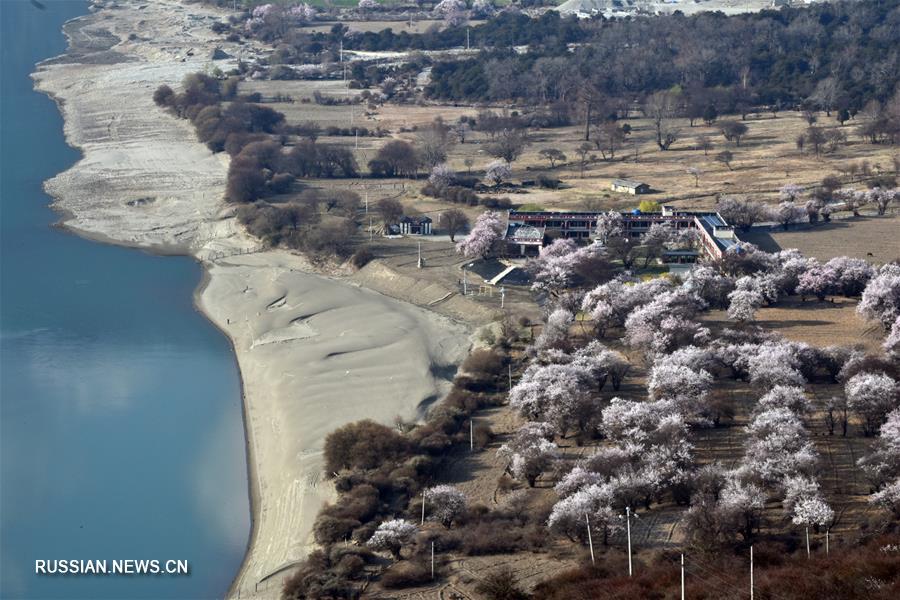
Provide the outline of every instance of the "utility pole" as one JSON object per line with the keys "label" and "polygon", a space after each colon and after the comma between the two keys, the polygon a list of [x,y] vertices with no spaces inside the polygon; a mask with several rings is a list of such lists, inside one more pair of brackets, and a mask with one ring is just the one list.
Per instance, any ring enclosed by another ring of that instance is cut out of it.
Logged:
{"label": "utility pole", "polygon": [[628,557],[628,572],[630,578],[633,574],[632,553],[631,541],[630,522],[630,507],[626,507],[626,527],[627,535]]}
{"label": "utility pole", "polygon": [[369,227],[370,239],[370,243],[373,239],[373,229],[372,218],[370,215],[369,220]]}
{"label": "utility pole", "polygon": [[470,48],[470,29],[471,28],[467,27],[466,32],[466,49],[469,50]]}
{"label": "utility pole", "polygon": [[681,557],[681,600],[685,600],[685,582],[684,559],[684,555],[682,552]]}
{"label": "utility pole", "polygon": [[805,528],[806,543],[807,557],[809,560],[811,556],[810,553],[810,549],[809,532],[809,528],[807,525]]}
{"label": "utility pole", "polygon": [[501,299],[501,309],[503,309],[505,304],[505,287],[501,287],[500,289]]}
{"label": "utility pole", "polygon": [[420,526],[424,526],[425,514],[425,510],[426,498],[424,490],[423,489],[422,499],[421,520]]}
{"label": "utility pole", "polygon": [[432,540],[431,545],[431,578],[434,579],[435,573],[435,569],[434,556],[435,558],[434,549],[434,543]]}
{"label": "utility pole", "polygon": [[346,73],[343,64],[344,63],[343,56],[343,40],[341,40],[340,43],[340,56],[339,60],[341,65],[342,71],[342,79],[346,79]]}
{"label": "utility pole", "polygon": [[512,387],[512,381],[511,368],[511,364],[512,363],[508,364],[508,386],[510,390]]}
{"label": "utility pole", "polygon": [[474,452],[474,430],[473,419],[470,418],[470,451]]}
{"label": "utility pole", "polygon": [[750,599],[753,600],[754,596],[754,584],[753,561],[753,547],[751,544],[750,549]]}
{"label": "utility pole", "polygon": [[365,214],[368,215],[369,210],[368,195],[368,191],[366,187],[364,194],[365,192]]}
{"label": "utility pole", "polygon": [[830,554],[829,553],[829,536],[830,530],[826,529],[825,539],[826,541],[826,555]]}
{"label": "utility pole", "polygon": [[421,269],[423,266],[421,248],[421,242],[418,242],[418,253],[417,264],[417,268]]}
{"label": "utility pole", "polygon": [[467,286],[466,269],[464,265],[463,268],[463,288],[464,296],[467,296]]}
{"label": "utility pole", "polygon": [[588,513],[585,513],[585,517],[587,526],[587,532],[590,550],[591,560],[593,566],[595,563],[595,559],[593,546],[592,541],[592,536],[590,526],[589,517]]}

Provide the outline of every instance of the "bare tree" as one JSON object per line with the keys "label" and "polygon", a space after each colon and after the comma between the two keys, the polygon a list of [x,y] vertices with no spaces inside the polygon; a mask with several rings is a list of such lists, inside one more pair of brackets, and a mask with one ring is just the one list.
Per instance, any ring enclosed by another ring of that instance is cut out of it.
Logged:
{"label": "bare tree", "polygon": [[813,147],[816,158],[820,155],[822,147],[827,141],[827,137],[821,127],[810,126],[807,130],[805,136],[808,143]]}
{"label": "bare tree", "polygon": [[463,144],[465,143],[466,137],[470,129],[469,123],[461,118],[452,127],[452,132],[456,135],[458,143]]}
{"label": "bare tree", "polygon": [[678,138],[679,129],[671,122],[676,115],[677,104],[674,95],[665,91],[655,93],[648,97],[644,104],[643,110],[647,117],[652,121],[656,135],[656,141],[659,148],[664,151],[669,149]]}
{"label": "bare tree", "polygon": [[731,164],[734,157],[732,152],[726,150],[721,152],[716,155],[715,160],[726,165],[730,171],[733,170]]}
{"label": "bare tree", "polygon": [[807,122],[807,124],[811,126],[818,121],[818,117],[815,110],[808,107],[803,110],[803,114],[804,118]]}
{"label": "bare tree", "polygon": [[527,145],[530,143],[526,132],[518,129],[505,129],[498,133],[493,142],[489,143],[485,148],[488,154],[497,158],[500,158],[510,163],[514,162],[522,153]]}
{"label": "bare tree", "polygon": [[602,114],[609,111],[608,100],[593,82],[589,81],[585,81],[580,86],[578,92],[578,102],[585,119],[584,138],[585,141],[590,141],[591,126],[599,113],[602,118],[606,116]]}
{"label": "bare tree", "polygon": [[819,82],[809,100],[826,112],[826,116],[830,117],[832,111],[839,100],[842,93],[840,85],[834,77],[827,77]]}
{"label": "bare tree", "polygon": [[690,167],[685,171],[689,174],[694,177],[695,181],[695,187],[699,187],[699,180],[701,173],[700,169],[696,167]]}
{"label": "bare tree", "polygon": [[580,145],[576,150],[579,156],[580,173],[580,177],[583,178],[586,165],[589,159],[589,154],[593,148],[589,143],[585,142]]}
{"label": "bare tree", "polygon": [[455,242],[455,235],[469,227],[469,219],[459,208],[452,208],[441,213],[440,222],[441,226],[447,231],[451,242]]}
{"label": "bare tree", "polygon": [[369,161],[368,166],[373,175],[393,177],[398,176],[415,177],[422,158],[414,145],[402,140],[393,140],[388,142],[378,150],[376,157]]}
{"label": "bare tree", "polygon": [[744,123],[737,121],[723,121],[720,125],[720,129],[726,140],[735,142],[736,146],[740,147],[740,142],[743,136],[747,134],[748,128]]}
{"label": "bare tree", "polygon": [[404,210],[402,204],[397,200],[393,198],[384,198],[378,201],[377,206],[378,210],[382,217],[383,222],[387,225],[397,223],[402,215]]}
{"label": "bare tree", "polygon": [[442,119],[438,117],[427,127],[419,131],[417,135],[416,146],[420,158],[422,163],[426,168],[430,169],[436,165],[446,161],[448,149],[452,146],[454,141],[450,134],[450,128],[444,124]]}
{"label": "bare tree", "polygon": [[714,146],[711,140],[708,135],[702,135],[697,138],[697,143],[698,147],[704,151],[704,155],[707,156],[709,152]]}
{"label": "bare tree", "polygon": [[845,132],[839,129],[830,129],[825,132],[825,140],[828,153],[835,152],[840,145],[847,143],[847,137]]}
{"label": "bare tree", "polygon": [[564,153],[558,149],[554,148],[546,148],[539,151],[539,156],[548,160],[550,164],[551,169],[555,168],[555,165],[557,161],[561,162],[566,160],[566,157]]}
{"label": "bare tree", "polygon": [[597,149],[601,152],[601,156],[606,160],[614,160],[616,151],[624,144],[627,135],[625,130],[613,121],[608,121],[603,123],[595,128],[594,143]]}

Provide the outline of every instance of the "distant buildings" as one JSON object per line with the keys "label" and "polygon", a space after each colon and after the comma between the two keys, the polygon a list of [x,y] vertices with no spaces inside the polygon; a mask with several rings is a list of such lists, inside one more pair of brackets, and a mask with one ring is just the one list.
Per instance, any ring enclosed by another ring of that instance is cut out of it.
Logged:
{"label": "distant buildings", "polygon": [[650,186],[645,183],[633,180],[623,179],[614,179],[611,184],[612,191],[626,193],[633,195],[642,194],[650,193]]}
{"label": "distant buildings", "polygon": [[[660,213],[641,213],[637,211],[622,213],[624,232],[629,237],[641,237],[654,223],[666,223],[677,229],[693,228],[698,231],[699,247],[697,251],[678,251],[669,253],[668,258],[674,262],[693,262],[700,256],[714,260],[721,258],[726,250],[739,241],[732,227],[716,212],[677,211],[665,205]],[[538,212],[508,211],[506,237],[509,253],[524,256],[537,254],[541,248],[552,239],[561,238],[589,241],[593,237],[598,218],[605,212],[544,211]]]}

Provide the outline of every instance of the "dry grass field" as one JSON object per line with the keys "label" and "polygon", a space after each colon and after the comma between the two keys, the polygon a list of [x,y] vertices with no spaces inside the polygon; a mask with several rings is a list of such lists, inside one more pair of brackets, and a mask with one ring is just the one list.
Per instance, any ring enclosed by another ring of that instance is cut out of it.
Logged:
{"label": "dry grass field", "polygon": [[[796,148],[795,140],[808,126],[800,113],[779,113],[777,119],[768,114],[751,117],[745,122],[749,130],[739,146],[725,140],[715,125],[709,127],[699,124],[692,128],[685,119],[680,124],[680,139],[667,151],[660,151],[656,146],[652,125],[645,119],[628,119],[633,131],[626,144],[613,161],[596,160],[589,165],[582,180],[575,149],[583,143],[581,127],[543,130],[534,135],[534,142],[516,166],[517,175],[524,176],[523,169],[547,171],[547,163],[538,156],[540,149],[553,147],[562,150],[569,159],[569,164],[555,169],[553,173],[571,187],[560,192],[531,194],[537,202],[554,207],[574,207],[588,198],[601,197],[612,207],[635,204],[635,197],[609,192],[610,179],[625,177],[647,182],[656,192],[645,197],[660,202],[674,202],[685,208],[711,207],[717,194],[726,195],[744,194],[773,202],[778,199],[778,189],[788,182],[812,188],[826,176],[839,174],[839,169],[851,162],[867,161],[885,171],[892,169],[892,157],[898,153],[896,148],[862,143],[853,133],[854,126],[849,123],[843,127],[850,139],[849,143],[833,152],[815,157],[808,148],[802,153]],[[700,135],[707,135],[715,146],[707,155],[696,145]],[[715,160],[715,155],[724,150],[732,152],[734,156],[731,168]],[[693,166],[701,171],[698,182],[686,170]],[[840,127],[822,115],[822,127]]]}
{"label": "dry grass field", "polygon": [[779,228],[755,228],[748,232],[739,234],[742,239],[756,244],[762,249],[770,252],[790,248],[796,248],[806,255],[824,261],[837,256],[848,256],[864,259],[877,264],[888,262],[900,258],[900,213],[881,217],[873,216],[850,217],[810,226],[801,226],[784,231]]}
{"label": "dry grass field", "polygon": [[[763,328],[780,334],[789,340],[806,343],[821,347],[832,345],[840,345],[854,347],[869,352],[879,352],[884,339],[884,333],[880,328],[865,320],[856,312],[857,300],[848,298],[834,297],[822,302],[812,299],[804,301],[795,296],[779,300],[777,307],[762,307],[757,313],[755,323]],[[724,312],[716,310],[704,315],[703,321],[713,327],[734,326],[734,322],[730,322]]]}
{"label": "dry grass field", "polygon": [[[679,138],[668,152],[656,147],[652,123],[641,117],[626,119],[633,131],[613,160],[603,160],[596,150],[581,176],[577,148],[584,143],[581,125],[531,131],[531,143],[513,166],[513,180],[535,179],[539,173],[562,179],[561,190],[530,189],[512,199],[517,203],[535,204],[551,209],[572,209],[584,207],[586,202],[605,208],[624,209],[634,207],[641,198],[674,204],[683,208],[711,208],[720,195],[744,195],[771,202],[778,202],[778,189],[788,182],[811,188],[828,175],[841,176],[845,185],[865,186],[840,174],[850,163],[868,163],[874,173],[891,173],[898,148],[888,145],[872,145],[859,140],[852,120],[843,126],[821,114],[818,127],[844,129],[849,143],[816,157],[811,149],[798,150],[794,141],[809,127],[802,113],[783,112],[774,117],[770,113],[750,115],[745,122],[749,130],[739,145],[725,140],[715,124],[707,127],[698,121],[692,128],[686,119],[678,120]],[[381,128],[389,132],[389,138],[350,137],[322,138],[326,141],[351,145],[362,168],[374,156],[380,146],[395,137],[416,143],[416,130],[438,117],[451,124],[463,116],[474,117],[482,107],[502,112],[509,109],[457,104],[383,104],[372,110],[363,104],[324,106],[311,102],[315,91],[330,97],[352,97],[360,93],[340,81],[249,81],[241,83],[241,92],[261,92],[267,99],[279,94],[293,97],[294,103],[273,103],[272,107],[284,113],[290,124],[313,121],[322,126]],[[448,151],[448,163],[459,172],[478,175],[492,159],[484,150],[489,137],[481,132],[470,132],[464,144],[454,144]],[[625,177],[648,182],[654,192],[639,198],[609,191],[611,179]],[[564,152],[568,160],[552,169],[538,154],[549,147]],[[856,223],[841,222],[821,230],[830,234],[819,237],[841,239],[839,230],[847,229],[847,235],[855,238]],[[418,185],[410,180],[404,200],[416,205],[422,202]],[[789,232],[771,236],[782,248],[796,245]],[[715,160],[715,156],[726,149],[735,155],[730,167]],[[715,146],[706,154],[698,146],[698,137],[706,134]],[[896,227],[896,223],[870,226],[878,237]],[[687,168],[697,168],[701,173],[697,181]]]}

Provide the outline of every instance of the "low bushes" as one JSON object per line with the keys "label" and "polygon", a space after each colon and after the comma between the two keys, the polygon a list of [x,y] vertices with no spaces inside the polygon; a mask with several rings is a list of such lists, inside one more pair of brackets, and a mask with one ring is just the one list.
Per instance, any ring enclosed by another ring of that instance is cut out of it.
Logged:
{"label": "low bushes", "polygon": [[[754,548],[756,597],[790,600],[805,600],[811,598],[832,598],[844,600],[885,600],[896,597],[900,588],[900,552],[891,549],[888,535],[862,546],[854,547],[852,551],[845,547],[826,556],[822,551],[808,559],[803,548],[789,555],[786,548]],[[560,600],[574,598],[612,597],[633,600],[672,598],[680,584],[680,570],[675,553],[660,553],[646,559],[646,564],[637,564],[634,577],[627,577],[626,558],[620,553],[607,552],[595,567],[588,565],[561,573],[541,583],[535,588],[533,597],[545,600]],[[692,598],[721,598],[724,590],[747,589],[747,549],[740,549],[738,554],[690,554],[686,556],[686,596]]]}
{"label": "low bushes", "polygon": [[375,258],[374,255],[370,249],[366,247],[363,247],[356,250],[351,258],[351,263],[355,268],[360,269],[365,266]]}
{"label": "low bushes", "polygon": [[484,600],[527,600],[530,596],[519,588],[516,577],[509,567],[503,567],[490,573],[481,580],[476,587],[476,591],[483,596]]}
{"label": "low bushes", "polygon": [[356,520],[335,517],[325,514],[320,514],[317,518],[314,525],[314,538],[317,543],[325,546],[349,539],[355,529],[361,525],[361,522]]}
{"label": "low bushes", "polygon": [[471,391],[484,391],[488,389],[499,392],[497,383],[501,380],[505,382],[506,378],[501,376],[506,374],[507,361],[505,356],[496,350],[486,349],[479,349],[472,352],[461,365],[461,369],[468,377],[465,387]]}
{"label": "low bushes", "polygon": [[477,194],[469,188],[454,185],[441,187],[428,182],[421,190],[421,194],[444,200],[448,202],[459,204],[465,204],[471,206],[477,206],[479,202]]}
{"label": "low bushes", "polygon": [[250,233],[271,246],[283,246],[308,252],[313,258],[328,256],[347,258],[353,250],[353,238],[356,233],[356,224],[352,219],[343,217],[333,217],[327,222],[322,222],[315,205],[297,202],[281,204],[270,204],[262,202],[241,206],[237,212],[237,217]]}
{"label": "low bushes", "polygon": [[528,531],[518,527],[515,523],[511,522],[503,524],[495,522],[481,523],[466,528],[462,536],[463,542],[463,552],[470,556],[505,554],[517,552],[531,547],[531,542],[527,537]]}
{"label": "low bushes", "polygon": [[558,189],[561,184],[561,180],[551,177],[544,175],[539,175],[537,179],[540,187],[550,189]]}
{"label": "low bushes", "polygon": [[371,130],[365,127],[346,127],[328,126],[323,130],[323,134],[327,136],[331,136],[335,137],[340,136],[377,137],[384,137],[388,135],[388,131],[381,128]]}
{"label": "low bushes", "polygon": [[326,472],[332,473],[345,469],[359,469],[364,470],[373,469],[386,463],[395,461],[409,452],[409,444],[405,437],[392,429],[369,420],[347,424],[326,436],[324,451]]}
{"label": "low bushes", "polygon": [[481,199],[481,204],[487,208],[501,210],[507,210],[512,207],[512,203],[510,199],[505,197],[498,198],[492,197],[485,197]]}
{"label": "low bushes", "polygon": [[456,204],[464,204],[470,206],[482,205],[488,208],[503,210],[511,208],[512,202],[507,198],[486,197],[481,198],[470,188],[474,186],[460,185],[468,182],[458,179],[454,181],[454,185],[444,186],[438,186],[432,183],[428,183],[421,188],[420,192],[424,195]]}
{"label": "low bushes", "polygon": [[395,564],[382,575],[381,579],[381,583],[385,588],[394,589],[414,586],[427,583],[432,581],[431,571],[429,567],[422,563],[409,561],[403,561]]}
{"label": "low bushes", "polygon": [[354,599],[360,597],[353,581],[337,573],[332,567],[336,567],[327,554],[321,550],[314,550],[294,574],[285,581],[282,592],[282,597],[286,600],[298,600],[312,598]]}

